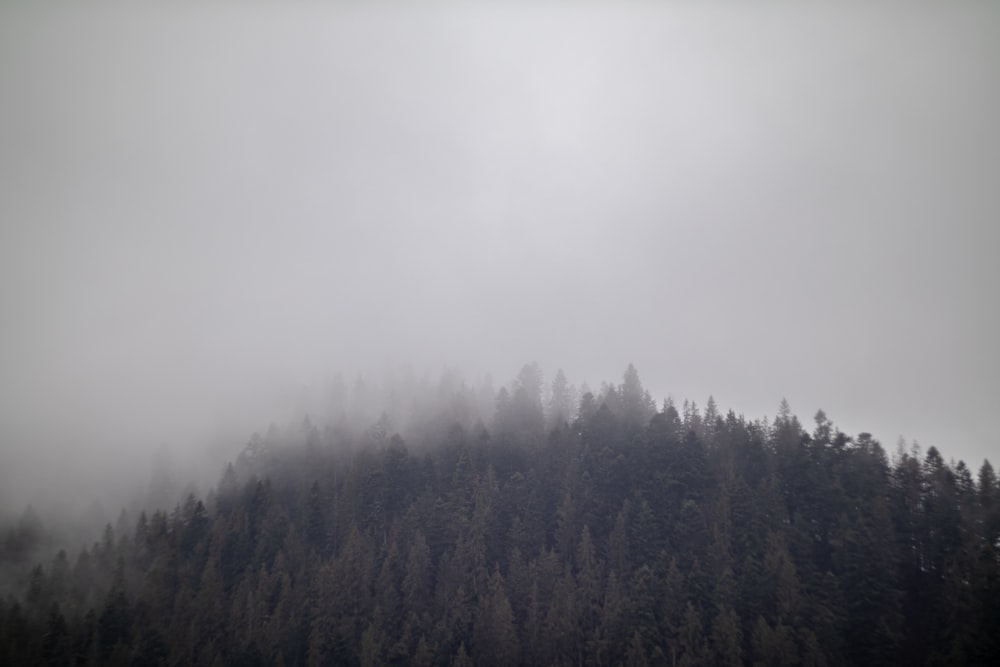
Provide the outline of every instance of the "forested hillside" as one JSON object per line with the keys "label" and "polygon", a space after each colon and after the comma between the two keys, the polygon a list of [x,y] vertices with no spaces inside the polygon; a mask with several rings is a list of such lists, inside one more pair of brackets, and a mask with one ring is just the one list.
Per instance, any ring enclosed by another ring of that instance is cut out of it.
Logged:
{"label": "forested hillside", "polygon": [[949,463],[937,449],[902,448],[889,455],[869,434],[842,434],[820,411],[807,428],[783,405],[775,420],[749,420],[714,405],[654,403],[631,366],[620,383],[574,392],[561,374],[545,389],[536,367],[528,366],[483,415],[482,393],[459,382],[441,383],[422,404],[418,395],[364,420],[343,412],[327,426],[305,420],[254,437],[207,497],[191,497],[173,509],[136,515],[88,548],[33,565],[30,544],[44,528],[26,523],[8,530],[1,555],[6,572],[23,572],[17,592],[0,601],[0,664],[119,665],[946,665],[1000,665],[1000,489],[993,467]]}

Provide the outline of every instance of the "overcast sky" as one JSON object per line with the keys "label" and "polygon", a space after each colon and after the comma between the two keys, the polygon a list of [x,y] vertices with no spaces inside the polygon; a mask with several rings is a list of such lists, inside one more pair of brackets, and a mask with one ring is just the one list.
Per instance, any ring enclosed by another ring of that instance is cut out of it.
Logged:
{"label": "overcast sky", "polygon": [[53,483],[71,470],[90,485],[96,465],[109,470],[165,442],[181,448],[230,428],[243,436],[266,426],[267,405],[281,392],[329,373],[404,362],[432,370],[446,364],[509,382],[524,362],[537,360],[549,376],[562,366],[572,382],[616,380],[631,361],[655,397],[707,399],[752,417],[774,414],[783,396],[808,426],[818,407],[846,432],[871,431],[892,452],[899,434],[978,467],[985,456],[1000,464],[996,410],[1000,397],[1000,5],[954,2],[936,6],[905,3],[868,8],[846,3],[681,8],[680,3],[461,9],[458,3],[326,10],[318,4],[210,4],[157,10],[111,6],[41,9],[3,2],[0,20],[0,503]]}

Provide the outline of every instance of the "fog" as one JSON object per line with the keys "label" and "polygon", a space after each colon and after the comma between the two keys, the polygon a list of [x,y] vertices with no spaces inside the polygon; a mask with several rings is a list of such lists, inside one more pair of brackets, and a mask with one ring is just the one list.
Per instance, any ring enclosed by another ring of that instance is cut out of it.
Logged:
{"label": "fog", "polygon": [[845,432],[870,431],[891,451],[900,435],[976,466],[998,454],[992,416],[1000,398],[1000,130],[1000,9],[993,2],[842,7],[831,4],[683,7],[679,4],[544,3],[540,8],[432,3],[421,7],[251,3],[159,8],[111,5],[39,7],[3,2],[0,13],[0,500],[5,514],[46,498],[84,505],[109,490],[142,491],[156,452],[209,482],[250,434],[296,412],[305,388],[407,365],[418,374],[456,368],[473,384],[491,374],[498,388],[535,360],[550,378],[561,367],[573,383],[616,381],[631,361],[655,398],[707,400],[752,418],[774,414],[783,396],[804,422],[820,407]]}

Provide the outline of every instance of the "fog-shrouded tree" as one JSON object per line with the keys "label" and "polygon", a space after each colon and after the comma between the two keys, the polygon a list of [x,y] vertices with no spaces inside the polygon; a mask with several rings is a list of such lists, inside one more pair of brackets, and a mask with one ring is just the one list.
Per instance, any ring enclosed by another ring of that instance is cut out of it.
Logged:
{"label": "fog-shrouded tree", "polygon": [[549,428],[557,427],[572,420],[574,416],[572,402],[572,390],[562,369],[558,369],[552,381],[546,415]]}

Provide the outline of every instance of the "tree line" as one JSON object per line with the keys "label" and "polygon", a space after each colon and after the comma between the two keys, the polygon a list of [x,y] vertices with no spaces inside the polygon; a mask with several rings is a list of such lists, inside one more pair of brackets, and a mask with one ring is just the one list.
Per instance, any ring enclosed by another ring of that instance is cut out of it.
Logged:
{"label": "tree line", "polygon": [[957,665],[1000,664],[1000,485],[988,460],[975,473],[962,462],[946,462],[938,449],[900,448],[890,456],[870,434],[846,435],[820,411],[807,429],[784,403],[773,421],[721,413],[711,398],[702,410],[692,402],[655,404],[630,365],[620,383],[574,391],[560,372],[547,388],[537,367],[528,365],[510,386],[497,392],[492,416],[483,419],[481,393],[454,382],[399,429],[389,411],[365,426],[345,417],[321,429],[309,420],[254,436],[209,494],[107,526],[99,541],[71,555],[63,549],[47,562],[30,563],[30,544],[43,531],[36,517],[8,529],[0,553],[0,565],[23,572],[15,589],[0,599],[0,664],[119,665]]}

